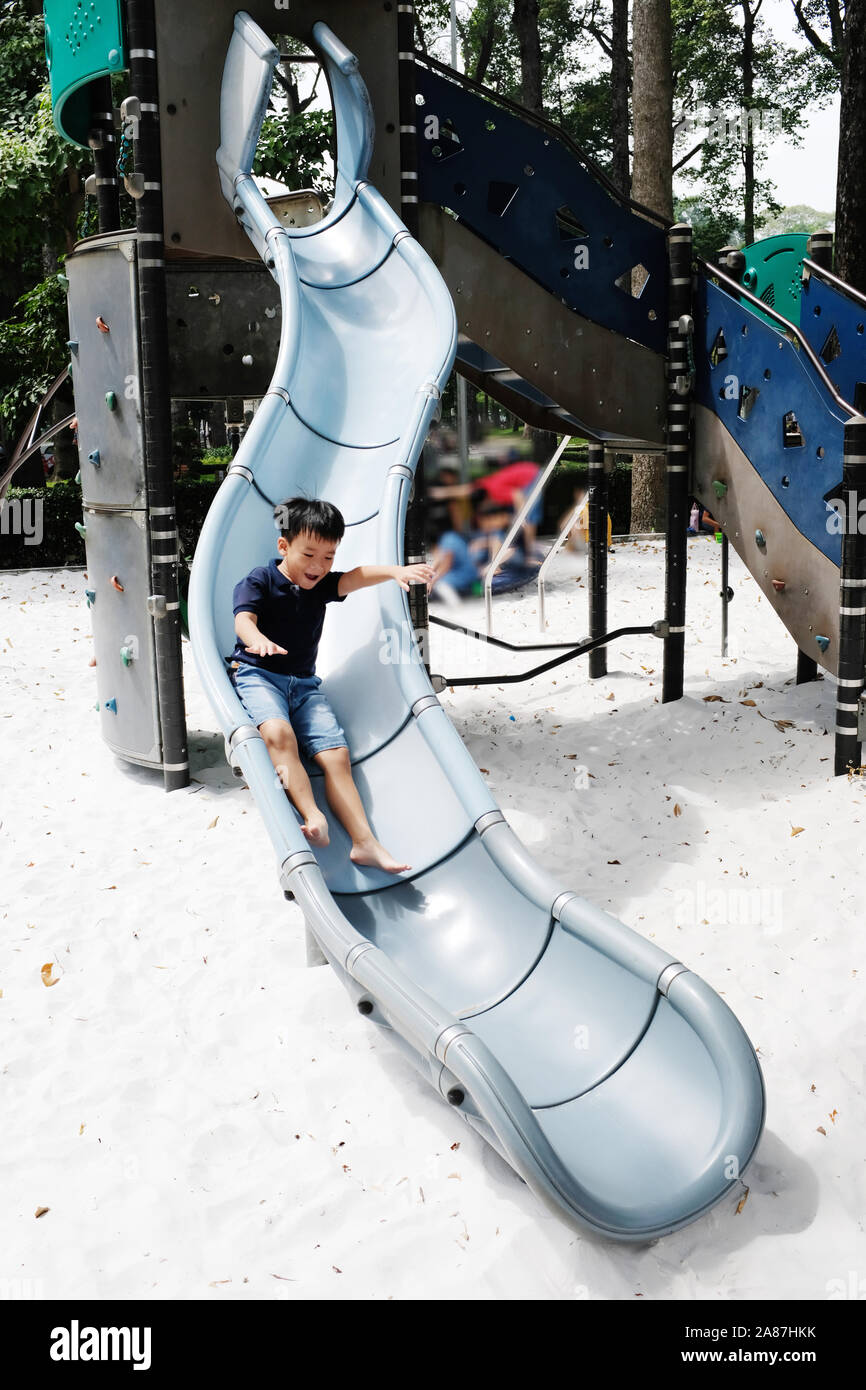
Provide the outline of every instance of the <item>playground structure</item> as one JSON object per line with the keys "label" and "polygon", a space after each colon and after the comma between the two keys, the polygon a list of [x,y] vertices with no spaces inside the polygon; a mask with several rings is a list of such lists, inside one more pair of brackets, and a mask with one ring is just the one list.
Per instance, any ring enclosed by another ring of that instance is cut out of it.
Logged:
{"label": "playground structure", "polygon": [[[862,302],[828,272],[826,241],[784,249],[784,273],[726,258],[693,274],[690,233],[628,203],[557,129],[413,51],[412,5],[299,0],[286,12],[260,2],[235,21],[234,6],[192,0],[180,10],[163,0],[83,7],[49,0],[45,14],[57,125],[69,137],[94,148],[101,231],[69,257],[70,333],[103,736],[121,756],[162,768],[169,788],[188,779],[180,652],[177,536],[171,487],[169,400],[257,394],[263,400],[204,527],[193,571],[190,624],[197,662],[235,769],[252,787],[277,854],[283,888],[302,905],[314,948],[330,961],[362,1013],[386,1030],[428,1079],[555,1209],[617,1239],[647,1239],[692,1220],[730,1191],[755,1149],[763,1121],[763,1087],[752,1048],[730,1011],[694,973],[543,875],[511,832],[442,709],[420,661],[381,666],[377,633],[424,625],[423,598],[370,590],[329,618],[318,665],[351,743],[355,775],[374,822],[396,847],[423,802],[424,837],[412,843],[413,878],[397,882],[350,864],[342,837],[314,857],[226,674],[233,582],[274,548],[269,504],[294,491],[314,489],[337,503],[349,522],[339,564],[401,560],[409,490],[436,400],[452,364],[534,424],[590,438],[590,675],[605,672],[604,475],[613,449],[665,452],[668,478],[664,699],[682,694],[687,506],[692,493],[709,506],[799,644],[801,677],[816,663],[839,676],[837,771],[859,765],[864,609],[846,599],[866,584],[866,563],[858,533],[832,531],[830,498],[856,487],[864,446],[856,378]],[[266,35],[275,31],[308,45],[325,63],[337,122],[337,188],[325,218],[267,204],[250,173],[278,52]],[[123,122],[133,148],[123,178],[136,203],[137,229],[118,231],[116,151],[109,74],[130,72]],[[801,283],[800,313],[778,314],[780,289]],[[573,1041],[578,1024],[594,1041],[583,1053]]]}

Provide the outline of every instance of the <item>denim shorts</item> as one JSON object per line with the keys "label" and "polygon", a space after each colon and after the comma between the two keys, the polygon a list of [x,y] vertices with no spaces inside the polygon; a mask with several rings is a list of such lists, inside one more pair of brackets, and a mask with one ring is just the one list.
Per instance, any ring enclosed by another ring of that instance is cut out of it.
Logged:
{"label": "denim shorts", "polygon": [[233,682],[246,711],[257,726],[272,718],[289,722],[305,755],[310,758],[327,749],[348,746],[345,735],[326,697],[320,690],[321,678],[317,676],[303,677],[276,673],[242,662],[233,674]]}

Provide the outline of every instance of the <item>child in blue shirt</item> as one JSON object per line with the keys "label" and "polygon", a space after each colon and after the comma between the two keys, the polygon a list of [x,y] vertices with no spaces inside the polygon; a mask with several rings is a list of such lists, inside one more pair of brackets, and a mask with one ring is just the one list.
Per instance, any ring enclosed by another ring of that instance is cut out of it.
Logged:
{"label": "child in blue shirt", "polygon": [[407,592],[410,582],[432,583],[433,571],[428,565],[392,566],[361,565],[345,573],[331,568],[346,523],[337,508],[323,500],[293,497],[275,508],[279,558],[253,570],[234,587],[236,645],[231,660],[238,663],[233,680],[245,708],[261,732],[281,782],[303,820],[302,830],[313,849],[329,843],[327,820],[318,808],[298,748],[323,769],[327,801],[353,841],[349,857],[357,864],[375,866],[396,874],[411,867],[396,860],[374,836],[352,777],[347,741],[314,671],[327,603],[344,600],[353,591],[393,579]]}

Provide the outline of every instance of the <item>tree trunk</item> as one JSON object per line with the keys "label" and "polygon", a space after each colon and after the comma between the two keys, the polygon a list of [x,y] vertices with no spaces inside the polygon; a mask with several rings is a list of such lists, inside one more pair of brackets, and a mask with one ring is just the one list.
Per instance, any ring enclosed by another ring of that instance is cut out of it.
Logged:
{"label": "tree trunk", "polygon": [[539,6],[538,0],[514,0],[511,24],[517,36],[520,55],[522,90],[522,103],[529,109],[539,113],[543,111],[540,37],[538,24]]}
{"label": "tree trunk", "polygon": [[842,71],[839,148],[836,207],[836,273],[860,292],[866,293],[866,0],[848,0],[845,18],[845,44]]}
{"label": "tree trunk", "polygon": [[[673,221],[672,162],[673,87],[671,55],[671,17],[670,0],[633,0],[633,101],[634,155],[632,179],[632,198]],[[663,530],[665,523],[665,462],[663,456],[635,455],[632,462],[632,504],[630,530],[635,534]]]}
{"label": "tree trunk", "polygon": [[629,91],[628,0],[612,0],[611,94],[612,142],[611,180],[627,196],[630,191],[629,129]]}
{"label": "tree trunk", "polygon": [[742,133],[744,174],[744,239],[747,246],[755,241],[755,171],[753,130],[750,115],[754,93],[754,31],[757,8],[753,11],[748,0],[741,0],[743,19],[743,37],[742,60],[743,94],[741,117],[745,124],[745,129]]}

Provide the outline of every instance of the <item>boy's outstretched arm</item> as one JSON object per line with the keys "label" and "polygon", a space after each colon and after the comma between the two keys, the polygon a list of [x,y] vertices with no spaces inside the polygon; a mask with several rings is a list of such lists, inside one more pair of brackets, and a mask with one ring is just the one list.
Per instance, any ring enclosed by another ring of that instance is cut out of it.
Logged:
{"label": "boy's outstretched arm", "polygon": [[415,564],[406,566],[388,566],[362,565],[344,573],[338,583],[338,592],[341,597],[359,589],[372,586],[392,579],[396,581],[404,591],[408,591],[410,582],[423,583],[429,587],[435,577],[435,572],[431,566],[426,564]]}
{"label": "boy's outstretched arm", "polygon": [[258,617],[255,613],[248,611],[242,611],[235,615],[235,632],[247,651],[260,656],[283,655],[287,654],[285,649],[265,636],[258,628]]}

